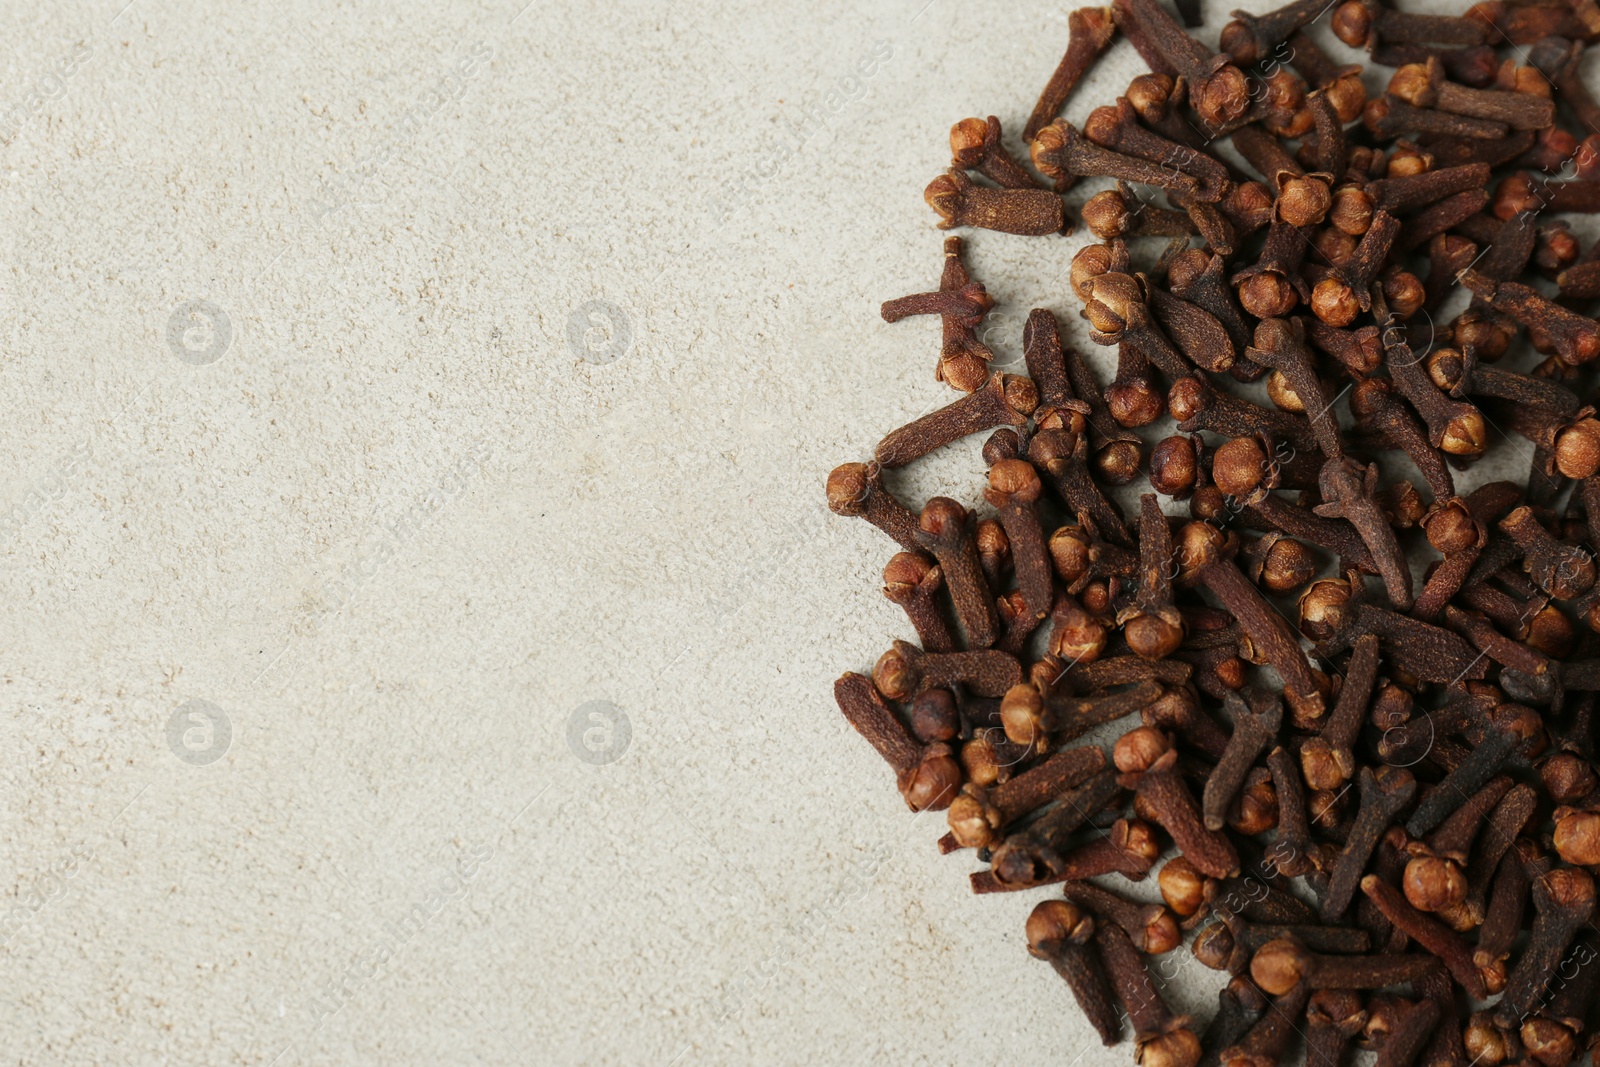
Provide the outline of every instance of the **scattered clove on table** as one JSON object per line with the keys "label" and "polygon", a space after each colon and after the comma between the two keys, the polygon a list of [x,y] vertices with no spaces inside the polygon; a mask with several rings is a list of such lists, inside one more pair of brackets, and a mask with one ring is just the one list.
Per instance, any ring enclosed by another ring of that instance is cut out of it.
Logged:
{"label": "scattered clove on table", "polygon": [[[1106,1046],[1131,1036],[1143,1067],[1275,1067],[1304,1035],[1309,1063],[1340,1064],[1353,1043],[1387,1065],[1568,1064],[1600,1045],[1600,938],[1591,925],[1600,860],[1600,416],[1600,245],[1585,250],[1568,218],[1600,210],[1600,111],[1579,75],[1580,58],[1600,37],[1594,0],[1487,1],[1457,15],[1407,13],[1378,0],[1295,0],[1261,16],[1235,12],[1214,50],[1189,1],[1117,0],[1070,13],[1065,54],[1028,114],[962,118],[928,150],[938,227],[1004,233],[946,240],[939,287],[883,303],[886,323],[940,317],[934,377],[965,394],[889,432],[827,476],[827,506],[887,535],[882,588],[911,631],[834,684],[839,710],[888,765],[909,808],[948,812],[940,853],[967,858],[971,888],[992,907],[1021,907],[1028,953],[1052,965]],[[1031,309],[1018,360],[977,327],[1007,297],[974,278],[978,242],[1058,241],[1078,217],[1095,240],[1072,257],[1064,306]],[[1179,951],[1232,976],[1210,1026],[1176,1013],[1144,958]],[[948,448],[981,447],[986,481],[967,487],[976,509],[944,495],[917,502],[899,473]],[[1064,116],[1076,87],[1120,36],[1148,67],[1118,98]],[[1373,65],[1341,65],[1308,33],[1320,21]],[[1071,310],[1091,343],[1115,352],[1113,376],[1067,339]],[[1515,457],[1517,480],[1487,481],[1482,464]],[[1144,898],[1124,897],[1105,880],[1145,881]]]}

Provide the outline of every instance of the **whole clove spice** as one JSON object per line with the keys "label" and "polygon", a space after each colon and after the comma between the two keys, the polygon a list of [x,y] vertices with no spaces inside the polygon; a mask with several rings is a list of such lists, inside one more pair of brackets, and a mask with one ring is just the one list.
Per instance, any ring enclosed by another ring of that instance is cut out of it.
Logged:
{"label": "whole clove spice", "polygon": [[[943,226],[1000,230],[996,245],[1069,231],[1063,191],[1083,177],[1115,180],[1072,210],[1098,240],[1074,254],[1066,279],[1091,342],[1116,349],[1115,365],[1078,350],[1062,310],[1034,307],[1019,340],[1025,377],[1005,333],[984,329],[996,301],[967,268],[963,240],[949,238],[938,289],[885,302],[881,317],[940,316],[937,379],[967,395],[885,436],[870,462],[841,465],[826,480],[830,511],[867,520],[893,540],[882,587],[908,632],[866,673],[847,672],[834,687],[839,710],[888,763],[909,808],[948,811],[939,853],[969,858],[969,887],[980,896],[1064,884],[1028,918],[1028,951],[1056,969],[1104,1042],[1119,1042],[1126,1015],[1142,1067],[1278,1067],[1303,1032],[1309,1063],[1334,1067],[1356,1041],[1385,1067],[1572,1063],[1590,1042],[1593,982],[1570,964],[1594,956],[1592,869],[1600,868],[1600,774],[1593,708],[1600,678],[1600,423],[1588,365],[1600,359],[1600,272],[1562,215],[1600,210],[1600,111],[1578,73],[1581,51],[1600,36],[1595,2],[1484,3],[1459,16],[1401,11],[1377,0],[1345,0],[1330,13],[1334,34],[1394,71],[1369,101],[1361,66],[1336,63],[1307,32],[1326,6],[1300,0],[1259,16],[1235,12],[1215,52],[1154,0],[1070,12],[1066,53],[1023,127],[1026,161],[1006,149],[1007,114],[961,118],[948,130],[952,169],[925,190]],[[1169,952],[1188,936],[1195,959],[1234,974],[1205,1033],[1171,1011],[1138,955]],[[886,488],[884,470],[917,469],[982,433],[981,513],[940,495],[915,510]],[[1081,127],[1061,116],[1066,101],[1119,31],[1150,68],[1114,99],[1085,102]],[[1157,871],[1164,905],[1136,904],[1097,880]],[[1512,455],[1527,478],[1484,484],[1480,461]],[[1468,307],[1451,322],[1437,316],[1459,290]],[[1247,399],[1233,384],[1260,381],[1268,402]],[[1501,1002],[1469,1017],[1458,997]],[[1287,890],[1301,878],[1316,907]]]}

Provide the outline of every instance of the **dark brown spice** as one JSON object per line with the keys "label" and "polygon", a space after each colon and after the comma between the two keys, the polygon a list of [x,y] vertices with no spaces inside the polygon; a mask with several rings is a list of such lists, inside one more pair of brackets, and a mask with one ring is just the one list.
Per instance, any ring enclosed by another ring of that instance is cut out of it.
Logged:
{"label": "dark brown spice", "polygon": [[[1107,1043],[1119,1039],[1118,998],[1134,1023],[1143,1067],[1277,1067],[1297,1026],[1308,1032],[1307,1062],[1334,1067],[1357,1034],[1383,1067],[1570,1063],[1579,1053],[1595,982],[1548,979],[1591,942],[1568,946],[1594,906],[1588,868],[1600,868],[1600,789],[1594,709],[1600,681],[1600,634],[1600,427],[1580,369],[1600,357],[1600,271],[1559,213],[1600,211],[1600,136],[1565,123],[1600,117],[1576,70],[1583,45],[1600,37],[1596,3],[1482,4],[1463,18],[1413,15],[1350,0],[1333,14],[1335,32],[1400,65],[1384,97],[1368,102],[1359,67],[1336,64],[1305,31],[1322,9],[1309,0],[1260,16],[1237,15],[1214,54],[1152,0],[1073,12],[1068,50],[1026,129],[1031,159],[1062,189],[1082,175],[1117,179],[1081,209],[1097,243],[1074,255],[1069,276],[1097,343],[1118,346],[1116,378],[1104,389],[1049,310],[1034,309],[1020,339],[1029,377],[990,373],[1006,334],[978,331],[994,302],[950,238],[938,290],[887,302],[885,319],[936,313],[943,327],[937,378],[970,395],[887,436],[871,464],[841,465],[827,479],[830,510],[867,518],[900,544],[883,577],[923,647],[897,641],[868,678],[848,673],[835,688],[842,712],[889,761],[909,807],[949,809],[941,853],[976,849],[975,894],[1067,883],[1029,922],[1029,949],[1060,971]],[[962,119],[949,131],[954,168],[927,191],[943,222],[1041,236],[1066,230],[1064,202],[1005,151],[999,117]],[[881,473],[981,431],[991,517],[935,496],[918,516],[885,491]],[[1168,951],[1191,928],[1196,958],[1236,974],[1204,1039],[1165,1007],[1137,953]],[[1069,92],[1108,43],[1115,22],[1153,69],[1077,129],[1057,116]],[[1490,447],[1493,427],[1532,443],[1529,478],[1457,492],[1458,481]],[[1084,879],[1148,877],[1165,847],[1157,823],[1179,849],[1158,879],[1167,906],[1134,904]],[[1104,488],[1151,478],[1132,524]],[[1106,755],[1073,739],[1138,712]],[[1166,412],[1181,426],[1150,450],[1125,428],[1154,424]],[[1433,320],[1459,279],[1473,304],[1450,324]],[[1248,402],[1210,379],[1263,382],[1271,407]],[[1503,1001],[1470,1020],[1458,1015],[1457,993]],[[1155,493],[1186,501],[1191,522],[1175,530]],[[1519,953],[1530,886],[1540,887],[1531,942]],[[1227,135],[1262,183],[1213,149]],[[1286,893],[1280,878],[1305,878],[1317,909]],[[1351,993],[1405,980],[1414,999]],[[1521,332],[1545,361],[1519,374]],[[1299,634],[1273,598],[1298,593]],[[1533,46],[1500,62],[1501,33]],[[1124,242],[1139,235],[1173,237],[1164,250]],[[1530,286],[1532,275],[1558,283],[1559,301]],[[1418,528],[1438,560],[1417,560]]]}
{"label": "dark brown spice", "polygon": [[916,542],[937,559],[970,647],[989,647],[999,637],[999,621],[978,556],[971,515],[957,501],[936,496],[923,507],[915,537]]}
{"label": "dark brown spice", "polygon": [[1024,427],[1037,406],[1038,394],[1031,379],[1013,375],[994,374],[986,387],[959,399],[886,435],[876,448],[875,457],[879,465],[887,470],[901,467],[963,437],[993,429],[1001,425]]}
{"label": "dark brown spice", "polygon": [[1023,141],[1031,143],[1040,131],[1058,115],[1077,84],[1113,40],[1116,30],[1111,8],[1086,7],[1073,10],[1068,17],[1068,43],[1065,53],[1041,94],[1024,129]]}
{"label": "dark brown spice", "polygon": [[1083,177],[1109,177],[1193,195],[1200,191],[1200,182],[1191,176],[1138,157],[1111,151],[1096,145],[1063,119],[1057,119],[1038,133],[1031,143],[1030,152],[1035,167],[1055,184],[1056,192],[1063,191]]}
{"label": "dark brown spice", "polygon": [[1282,704],[1268,695],[1257,707],[1234,695],[1226,703],[1232,715],[1232,730],[1227,748],[1207,779],[1202,798],[1202,810],[1206,827],[1212,831],[1222,830],[1228,807],[1257,757],[1276,739],[1282,720]]}
{"label": "dark brown spice", "polygon": [[1138,795],[1150,806],[1156,819],[1173,839],[1182,854],[1202,873],[1213,878],[1227,877],[1238,870],[1239,862],[1237,852],[1225,835],[1205,829],[1200,810],[1176,769],[1177,752],[1171,750],[1141,775],[1137,788]]}
{"label": "dark brown spice", "polygon": [[1051,880],[1060,873],[1071,835],[1105,807],[1117,793],[1116,782],[1110,772],[1103,772],[1084,784],[1066,793],[1025,829],[1009,835],[995,848],[992,863],[993,874],[1002,884],[1015,888],[1040,884]]}
{"label": "dark brown spice", "polygon": [[1030,955],[1048,961],[1064,981],[1105,1046],[1109,1047],[1121,1042],[1122,1021],[1093,944],[1095,921],[1069,902],[1058,900],[1046,900],[1039,903],[1027,920],[1026,931]]}
{"label": "dark brown spice", "polygon": [[977,171],[1004,188],[1021,189],[1035,189],[1040,187],[1038,182],[1008,154],[1001,143],[1002,131],[999,119],[991,115],[987,119],[971,118],[963,119],[952,127],[950,134],[953,167]]}
{"label": "dark brown spice", "polygon": [[933,560],[921,553],[902,552],[895,555],[885,567],[883,574],[885,596],[905,610],[924,650],[933,653],[954,652],[956,644],[937,594],[942,586],[942,575]]}
{"label": "dark brown spice", "polygon": [[1066,228],[1065,207],[1059,196],[1046,189],[994,189],[974,184],[962,170],[952,169],[930,181],[924,192],[924,199],[940,216],[939,228],[971,227],[1027,236],[1039,236],[1064,232]]}
{"label": "dark brown spice", "polygon": [[1532,892],[1535,914],[1529,945],[1510,974],[1505,992],[1495,1013],[1496,1022],[1510,1027],[1524,1018],[1550,981],[1576,931],[1589,921],[1595,906],[1594,882],[1590,874],[1575,868],[1559,868],[1533,881]]}

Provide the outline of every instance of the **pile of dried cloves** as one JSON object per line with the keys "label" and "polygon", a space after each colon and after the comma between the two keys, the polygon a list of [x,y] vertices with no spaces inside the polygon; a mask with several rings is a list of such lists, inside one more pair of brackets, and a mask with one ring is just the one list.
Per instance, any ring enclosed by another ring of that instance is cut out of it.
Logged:
{"label": "pile of dried cloves", "polygon": [[[1303,1041],[1308,1063],[1337,1065],[1356,1048],[1377,1051],[1379,1065],[1568,1064],[1600,1041],[1600,933],[1593,924],[1600,835],[1596,694],[1600,689],[1600,427],[1593,404],[1600,347],[1600,243],[1586,252],[1561,216],[1600,210],[1600,108],[1577,74],[1586,44],[1600,40],[1596,0],[1487,0],[1458,17],[1401,13],[1373,0],[1299,0],[1260,17],[1235,13],[1215,51],[1190,35],[1194,6],[1121,0],[1070,14],[1068,48],[1023,129],[1028,161],[1006,147],[998,118],[967,118],[951,128],[952,167],[924,191],[941,224],[1044,238],[1070,231],[1065,190],[1080,178],[1116,179],[1077,209],[1096,239],[1073,258],[1069,281],[1096,344],[1117,347],[1115,378],[1104,385],[1045,308],[1031,311],[1021,340],[1028,376],[995,372],[978,327],[995,300],[969,270],[961,237],[947,238],[939,289],[885,302],[885,320],[937,314],[943,329],[936,377],[966,396],[883,437],[871,462],[840,465],[826,481],[830,509],[866,519],[900,546],[884,569],[884,595],[905,610],[918,643],[895,641],[868,675],[847,672],[834,687],[843,715],[886,758],[911,809],[948,811],[942,852],[974,851],[980,895],[1061,884],[1027,919],[1028,950],[1054,967],[1108,1046],[1130,1029],[1146,1067],[1279,1064]],[[884,475],[972,434],[985,434],[984,516],[942,496],[913,511],[892,494]],[[1208,1027],[1171,1012],[1144,957],[1179,950],[1231,976]],[[1073,88],[1120,33],[1150,67],[1078,128],[1058,117]],[[1378,96],[1378,69],[1338,63],[1307,31],[1317,21],[1394,72]],[[1137,903],[1103,887],[1108,875],[1143,881],[1156,866],[1162,905]],[[1469,477],[1491,448],[1528,469],[1521,483]],[[1079,739],[1113,722],[1124,728],[1109,752]],[[1167,416],[1179,431],[1152,443]]]}

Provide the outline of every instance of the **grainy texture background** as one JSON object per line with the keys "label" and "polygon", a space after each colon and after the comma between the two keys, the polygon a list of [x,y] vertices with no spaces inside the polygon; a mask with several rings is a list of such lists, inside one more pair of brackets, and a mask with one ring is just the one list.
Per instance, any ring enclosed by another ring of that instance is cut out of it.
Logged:
{"label": "grainy texture background", "polygon": [[[916,0],[855,4],[257,3],[101,0],[35,5],[6,3],[0,65],[0,492],[0,739],[0,1061],[23,1064],[1129,1063],[1131,1049],[1101,1050],[1050,969],[1026,957],[1020,925],[1039,893],[975,900],[965,890],[969,860],[934,853],[943,818],[908,815],[885,768],[832,707],[830,684],[842,669],[864,669],[906,624],[877,589],[889,542],[823,507],[824,473],[953,394],[933,381],[937,325],[880,321],[879,301],[936,285],[942,240],[920,190],[947,162],[946,129],[962,115],[997,113],[1015,135],[1066,42],[1065,7]],[[974,235],[969,262],[1000,301],[985,338],[1020,367],[1020,326],[1029,306],[1051,306],[1086,346],[1064,273],[1082,239]],[[897,493],[976,498],[982,468],[973,441],[895,479]],[[1179,952],[1163,964],[1176,1007],[1209,1016],[1217,978]],[[1078,120],[1142,68],[1122,42],[1068,108]],[[1208,4],[1212,42],[1230,5]]]}

